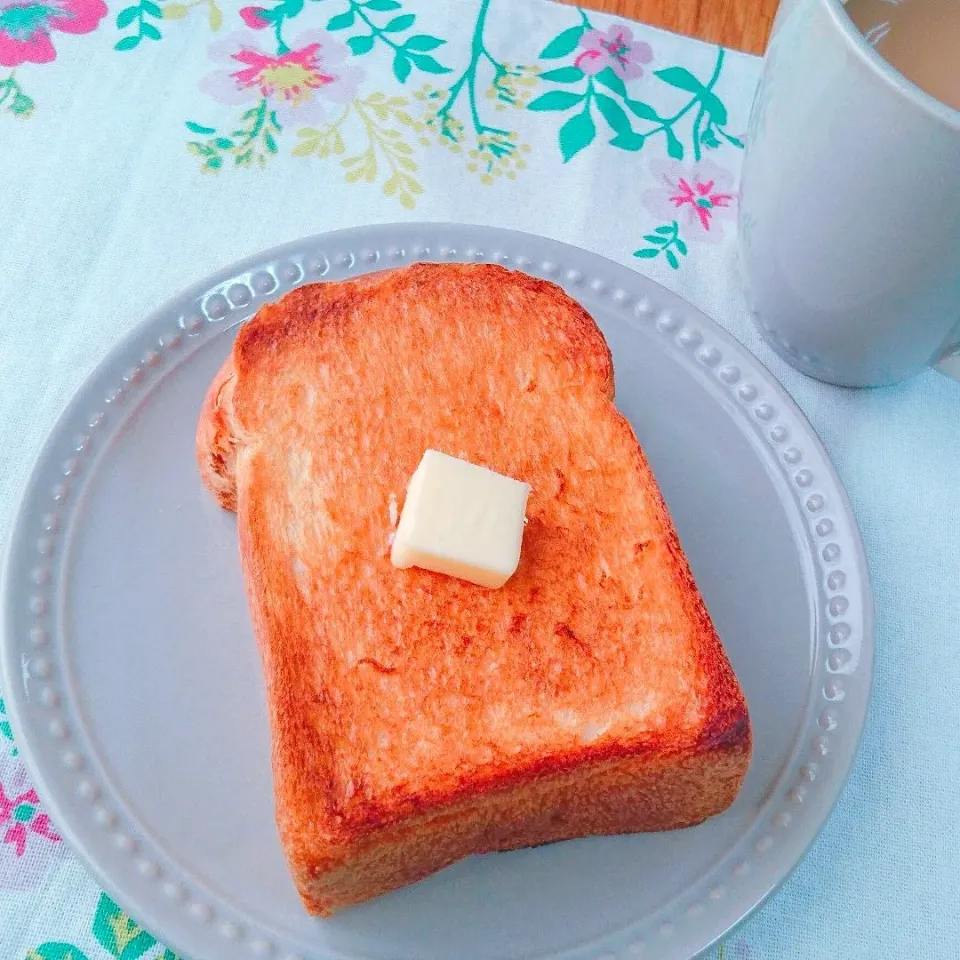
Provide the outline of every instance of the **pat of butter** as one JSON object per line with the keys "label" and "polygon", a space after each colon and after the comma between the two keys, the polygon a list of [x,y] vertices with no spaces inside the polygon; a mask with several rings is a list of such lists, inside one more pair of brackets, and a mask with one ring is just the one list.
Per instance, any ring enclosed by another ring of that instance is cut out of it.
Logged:
{"label": "pat of butter", "polygon": [[512,576],[519,563],[529,485],[472,463],[428,449],[410,480],[392,547],[391,562],[400,569],[414,566],[463,579],[485,587],[499,588]]}

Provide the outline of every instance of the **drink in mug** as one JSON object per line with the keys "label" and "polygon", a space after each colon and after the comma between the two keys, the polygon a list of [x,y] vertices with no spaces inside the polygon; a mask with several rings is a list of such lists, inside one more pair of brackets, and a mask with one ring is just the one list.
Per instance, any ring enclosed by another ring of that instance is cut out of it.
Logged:
{"label": "drink in mug", "polygon": [[960,111],[960,0],[847,0],[844,9],[855,25],[879,54],[902,75],[945,104]]}

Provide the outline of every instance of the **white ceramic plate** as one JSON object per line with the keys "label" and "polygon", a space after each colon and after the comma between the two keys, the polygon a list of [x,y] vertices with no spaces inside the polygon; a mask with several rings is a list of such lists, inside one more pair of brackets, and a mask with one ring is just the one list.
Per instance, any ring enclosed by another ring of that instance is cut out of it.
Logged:
{"label": "white ceramic plate", "polygon": [[[2,583],[2,683],[25,761],[60,830],[109,892],[150,930],[192,960],[253,957],[368,960],[496,960],[500,958],[691,958],[729,930],[785,878],[815,837],[843,786],[863,725],[872,673],[872,611],[863,551],[847,499],[814,431],[775,380],[752,355],[690,305],[629,269],[565,245],[517,233],[463,226],[409,225],[365,228],[313,238],[253,258],[182,294],[147,320],[102,363],[65,412],[38,461],[11,538]],[[273,822],[268,736],[260,668],[243,595],[234,517],[221,511],[201,486],[194,460],[194,430],[204,391],[230,347],[236,327],[263,303],[304,282],[351,276],[420,259],[494,261],[559,282],[597,318],[614,352],[619,407],[631,419],[659,480],[700,587],[747,695],[755,734],[754,760],[740,797],[729,811],[696,828],[668,834],[596,839],[466,860],[420,883],[323,922],[304,914],[287,873]]]}

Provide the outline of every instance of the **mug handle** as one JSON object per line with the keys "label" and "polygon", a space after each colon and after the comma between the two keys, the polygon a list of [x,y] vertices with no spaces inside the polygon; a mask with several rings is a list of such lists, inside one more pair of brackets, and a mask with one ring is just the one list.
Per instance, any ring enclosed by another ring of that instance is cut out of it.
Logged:
{"label": "mug handle", "polygon": [[933,365],[936,370],[943,374],[956,380],[960,381],[960,323],[953,332],[941,350],[938,358]]}

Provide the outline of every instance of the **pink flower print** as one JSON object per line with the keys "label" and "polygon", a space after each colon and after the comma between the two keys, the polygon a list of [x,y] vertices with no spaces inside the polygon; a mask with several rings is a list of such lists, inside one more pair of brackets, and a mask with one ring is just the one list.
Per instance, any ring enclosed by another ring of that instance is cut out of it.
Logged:
{"label": "pink flower print", "polygon": [[23,63],[47,63],[55,60],[56,54],[50,34],[55,31],[78,34],[88,33],[94,30],[108,12],[104,0],[48,0],[44,2],[29,2],[25,0],[0,0],[0,66],[15,67]]}
{"label": "pink flower print", "polygon": [[589,75],[596,75],[609,66],[624,81],[640,77],[644,72],[642,65],[650,63],[653,58],[653,50],[646,42],[633,40],[632,31],[624,25],[612,24],[605,33],[597,29],[586,30],[580,35],[579,44],[583,51],[574,61],[574,65]]}
{"label": "pink flower print", "polygon": [[319,44],[311,44],[306,47],[273,57],[249,50],[242,50],[234,55],[234,59],[247,66],[231,75],[240,87],[258,87],[262,96],[269,99],[281,94],[284,99],[297,101],[308,96],[310,92],[334,81],[335,77],[322,73],[318,56]]}
{"label": "pink flower print", "polygon": [[345,63],[347,56],[345,48],[328,35],[319,31],[307,31],[297,36],[289,52],[276,54],[263,50],[246,34],[235,34],[211,45],[209,51],[211,58],[223,62],[227,68],[208,74],[200,83],[201,89],[222,103],[238,105],[266,98],[282,126],[294,121],[307,124],[323,121],[325,102],[346,103],[354,98],[363,73],[362,69]]}
{"label": "pink flower print", "polygon": [[69,860],[69,855],[47,816],[39,807],[36,795],[21,763],[15,757],[0,757],[0,890],[32,890],[41,884],[51,864],[59,860]]}
{"label": "pink flower print", "polygon": [[240,9],[239,14],[246,25],[252,29],[260,30],[270,26],[270,21],[264,17],[265,8],[257,6],[248,6]]}
{"label": "pink flower print", "polygon": [[39,811],[39,798],[32,787],[10,799],[7,795],[2,785],[0,785],[0,825],[10,823],[3,836],[3,843],[14,845],[17,858],[22,857],[26,851],[29,834],[34,833],[53,842],[60,842],[61,837],[54,832],[48,815]]}
{"label": "pink flower print", "polygon": [[732,221],[736,215],[735,206],[737,199],[732,174],[709,161],[702,161],[687,165],[675,160],[653,162],[650,167],[658,185],[643,192],[642,204],[656,217],[668,221],[677,220],[681,225],[683,234],[687,239],[708,243],[719,243],[723,236],[723,221]]}

